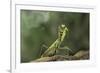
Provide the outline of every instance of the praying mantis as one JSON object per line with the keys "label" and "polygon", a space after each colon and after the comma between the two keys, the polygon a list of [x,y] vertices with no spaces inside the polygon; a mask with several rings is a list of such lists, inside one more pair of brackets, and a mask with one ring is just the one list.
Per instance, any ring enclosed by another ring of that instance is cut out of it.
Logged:
{"label": "praying mantis", "polygon": [[68,33],[69,31],[67,27],[63,24],[59,26],[58,27],[58,36],[55,42],[40,56],[42,57],[46,57],[50,56],[48,57],[55,55],[57,51],[60,47],[60,46],[63,41],[65,37]]}

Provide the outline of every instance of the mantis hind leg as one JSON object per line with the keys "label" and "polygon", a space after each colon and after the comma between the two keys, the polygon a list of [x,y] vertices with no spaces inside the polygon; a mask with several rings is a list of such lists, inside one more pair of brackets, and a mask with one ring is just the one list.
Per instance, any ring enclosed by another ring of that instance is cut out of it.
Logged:
{"label": "mantis hind leg", "polygon": [[46,51],[48,47],[47,46],[43,44],[40,50],[40,56]]}
{"label": "mantis hind leg", "polygon": [[55,49],[54,54],[53,56],[57,54],[57,49],[56,51]]}

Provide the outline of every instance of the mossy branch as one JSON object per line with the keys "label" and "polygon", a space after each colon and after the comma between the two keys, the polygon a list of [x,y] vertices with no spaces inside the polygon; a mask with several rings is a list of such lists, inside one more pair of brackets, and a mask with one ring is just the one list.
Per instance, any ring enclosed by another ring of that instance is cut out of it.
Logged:
{"label": "mossy branch", "polygon": [[44,57],[37,59],[33,61],[30,62],[44,62],[55,61],[59,61],[72,60],[82,60],[89,59],[89,51],[80,51],[76,53],[76,54],[72,56],[64,55],[56,55],[49,57]]}

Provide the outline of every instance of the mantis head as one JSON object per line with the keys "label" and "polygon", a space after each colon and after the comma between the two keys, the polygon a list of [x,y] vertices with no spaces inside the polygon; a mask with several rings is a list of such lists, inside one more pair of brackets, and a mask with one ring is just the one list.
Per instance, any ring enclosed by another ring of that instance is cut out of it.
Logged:
{"label": "mantis head", "polygon": [[68,29],[63,23],[60,27],[61,31],[68,31]]}

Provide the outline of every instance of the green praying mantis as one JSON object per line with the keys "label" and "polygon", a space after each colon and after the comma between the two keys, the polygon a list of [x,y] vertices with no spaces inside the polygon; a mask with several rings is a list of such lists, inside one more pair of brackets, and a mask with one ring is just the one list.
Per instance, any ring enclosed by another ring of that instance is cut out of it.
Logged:
{"label": "green praying mantis", "polygon": [[50,56],[48,57],[55,55],[57,51],[60,47],[60,46],[63,41],[65,37],[68,33],[69,31],[67,27],[63,24],[59,26],[58,29],[58,36],[55,42],[40,56],[43,57],[47,57]]}

